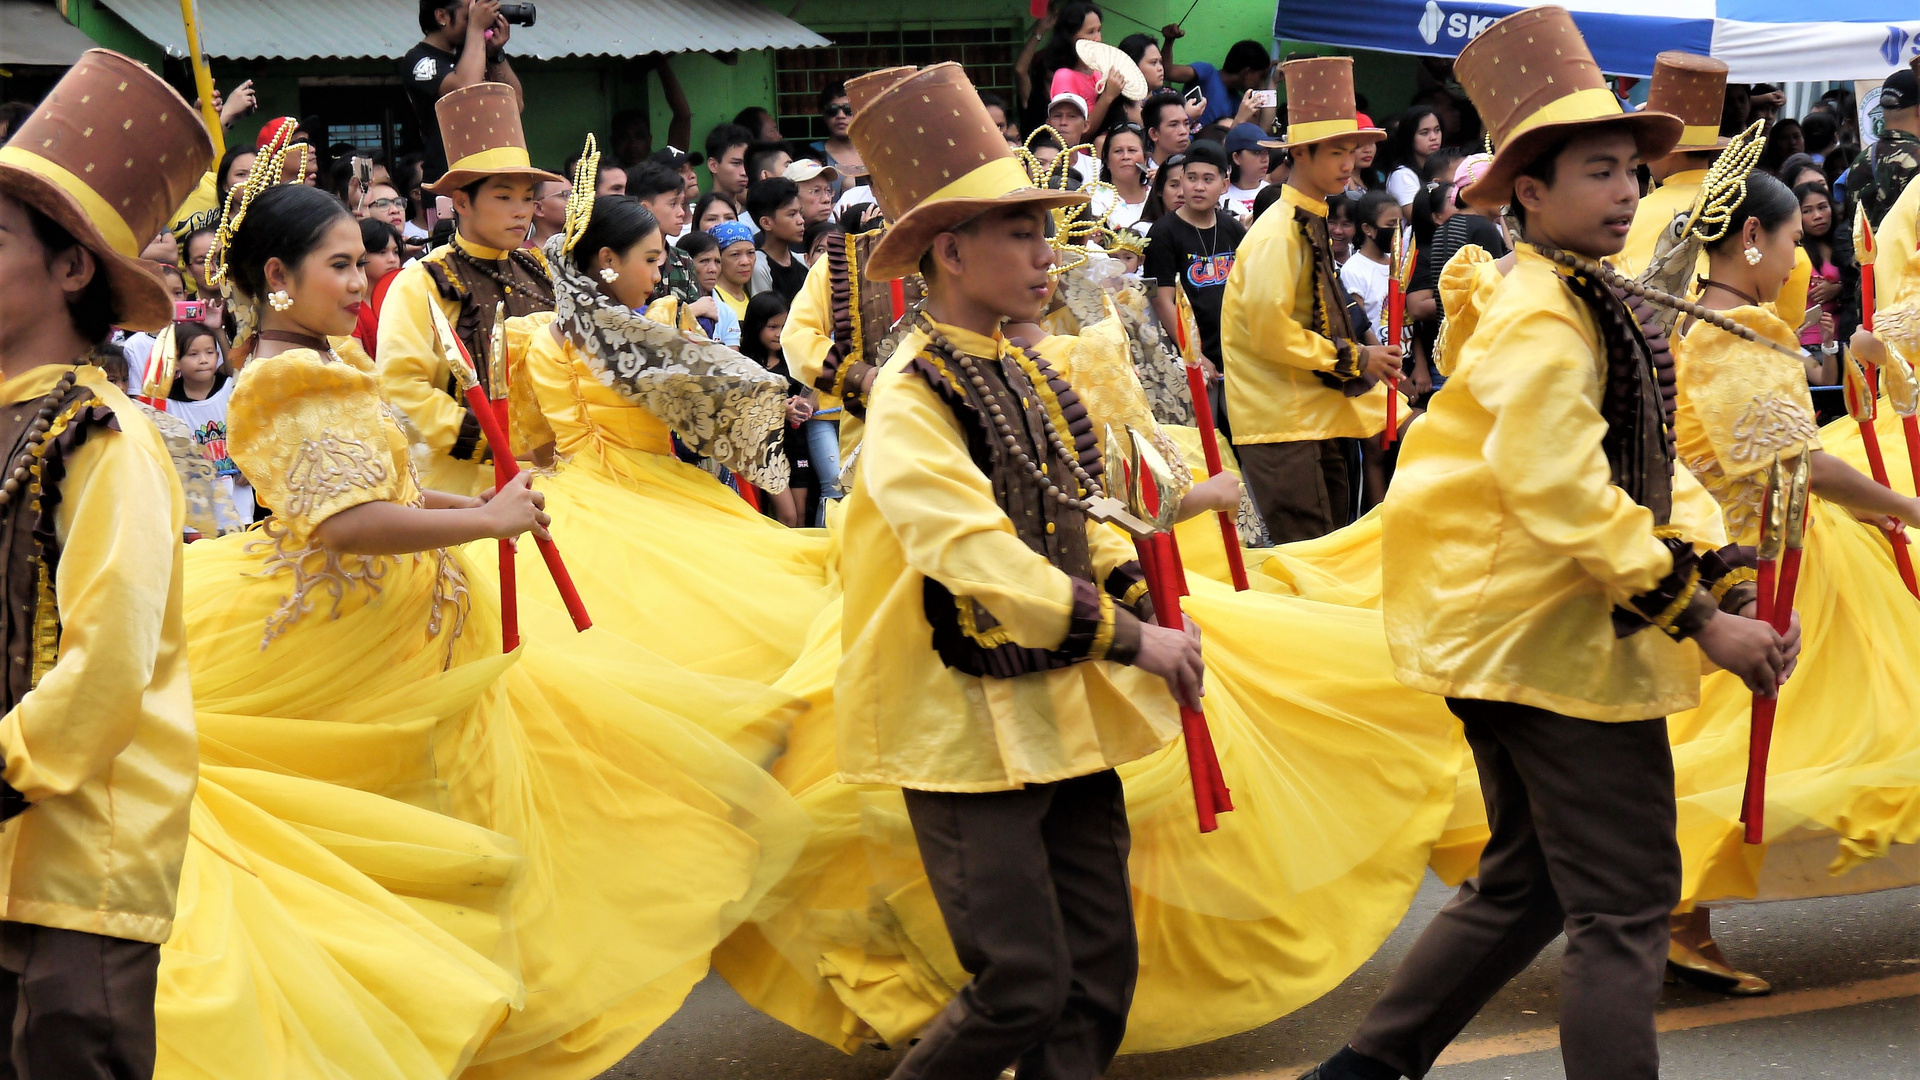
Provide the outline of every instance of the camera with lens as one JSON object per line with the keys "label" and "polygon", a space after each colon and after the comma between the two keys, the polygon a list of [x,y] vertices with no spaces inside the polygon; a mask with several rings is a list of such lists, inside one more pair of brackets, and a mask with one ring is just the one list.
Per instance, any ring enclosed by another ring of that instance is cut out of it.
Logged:
{"label": "camera with lens", "polygon": [[536,14],[536,4],[530,0],[518,0],[518,2],[504,2],[499,5],[499,14],[509,24],[529,27],[535,24]]}

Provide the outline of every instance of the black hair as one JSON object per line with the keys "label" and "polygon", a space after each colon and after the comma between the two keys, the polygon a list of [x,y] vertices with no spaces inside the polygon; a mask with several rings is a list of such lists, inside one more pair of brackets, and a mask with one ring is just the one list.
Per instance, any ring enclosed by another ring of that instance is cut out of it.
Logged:
{"label": "black hair", "polygon": [[675,246],[690,259],[695,258],[710,251],[718,251],[718,241],[710,234],[702,230],[695,229],[690,231],[676,241]]}
{"label": "black hair", "polygon": [[[68,302],[68,310],[77,333],[92,345],[106,342],[118,314],[107,272],[106,259],[96,254],[93,258],[94,274],[86,286]],[[67,229],[32,205],[22,201],[31,230],[43,249],[45,265],[51,270],[53,258],[82,245]]]}
{"label": "black hair", "polygon": [[840,98],[848,97],[845,80],[833,80],[823,85],[817,96],[817,110],[823,113],[832,102]]}
{"label": "black hair", "polygon": [[1266,69],[1271,67],[1273,60],[1268,48],[1257,40],[1244,39],[1231,46],[1219,70],[1223,73],[1237,72],[1255,68]]}
{"label": "black hair", "polygon": [[691,222],[697,227],[700,220],[715,202],[725,202],[729,208],[733,210],[737,218],[741,211],[740,207],[734,199],[724,192],[717,190],[712,190],[701,195],[695,204],[693,216]]}
{"label": "black hair", "polygon": [[785,314],[789,306],[785,296],[776,290],[768,290],[754,295],[749,301],[741,318],[740,352],[761,365],[766,365],[770,355],[769,351],[760,340],[762,331],[775,316]]}
{"label": "black hair", "polygon": [[[1381,209],[1389,205],[1397,207],[1397,203],[1391,193],[1384,190],[1368,191],[1359,199],[1353,210],[1353,219],[1356,230],[1356,246],[1365,243],[1366,229],[1378,229],[1377,220]],[[1383,253],[1391,249],[1392,236],[1384,236],[1380,238]]]}
{"label": "black hair", "polygon": [[1772,232],[1799,210],[1799,198],[1771,173],[1756,169],[1747,174],[1745,181],[1745,195],[1735,208],[1721,238],[1705,245],[1709,254],[1726,250],[1729,244],[1740,244],[1740,236],[1748,219],[1757,220],[1762,231]]}
{"label": "black hair", "polygon": [[[1105,132],[1106,138],[1102,143],[1099,157],[1100,177],[1105,182],[1111,183],[1113,179],[1112,171],[1109,162],[1109,155],[1117,137],[1121,135],[1131,135],[1140,140],[1143,157],[1150,152],[1149,141],[1145,130],[1142,126],[1123,119],[1109,126]],[[1142,178],[1143,182],[1147,179],[1143,171]]]}
{"label": "black hair", "polygon": [[436,16],[438,12],[459,7],[459,0],[419,0],[418,19],[421,32],[425,35],[434,33],[439,27]]}
{"label": "black hair", "polygon": [[359,220],[362,243],[369,254],[384,251],[391,244],[397,245],[402,241],[399,232],[386,222],[370,217]]}
{"label": "black hair", "polygon": [[0,102],[0,128],[4,128],[5,134],[0,136],[0,146],[10,140],[13,134],[17,133],[21,125],[32,113],[35,107],[34,103],[22,101]]}
{"label": "black hair", "polygon": [[805,227],[801,248],[802,252],[810,252],[815,244],[824,233],[840,233],[844,231],[840,225],[830,217],[809,224]]}
{"label": "black hair", "polygon": [[[218,234],[217,229],[211,226],[203,226],[189,230],[180,240],[179,246],[182,259],[190,259],[190,249],[193,241],[199,237],[204,236],[217,241]],[[208,253],[211,257],[212,248],[210,245]]]}
{"label": "black hair", "polygon": [[[1253,201],[1251,221],[1257,222],[1270,207],[1281,199],[1284,187],[1282,184],[1271,184],[1260,190]],[[1329,210],[1328,217],[1332,218],[1335,203],[1350,204],[1350,200],[1339,197],[1328,201]]]}
{"label": "black hair", "polygon": [[[1356,211],[1358,200],[1343,192],[1336,195],[1327,201],[1328,209],[1327,220],[1331,221],[1337,217],[1343,217],[1351,223],[1357,223]],[[1269,190],[1278,191],[1280,185],[1274,185],[1269,189],[1265,189],[1260,193],[1264,196]]]}
{"label": "black hair", "polygon": [[1124,38],[1119,44],[1119,49],[1138,65],[1140,63],[1148,47],[1157,46],[1158,42],[1150,35],[1143,33],[1134,33]]}
{"label": "black hair", "polygon": [[252,144],[237,140],[226,148],[215,173],[216,181],[216,194],[222,208],[231,185],[226,181],[234,161],[243,154],[257,156],[257,150]]}
{"label": "black hair", "polygon": [[723,123],[715,126],[709,133],[704,144],[705,155],[710,163],[723,158],[728,150],[735,146],[750,146],[756,139],[756,134],[735,123]]}
{"label": "black hair", "polygon": [[1824,174],[1822,167],[1815,162],[1810,153],[1795,153],[1782,162],[1777,169],[1772,170],[1777,177],[1790,186],[1794,186],[1794,180],[1800,172],[1808,170]]}
{"label": "black hair", "polygon": [[236,287],[248,298],[257,302],[264,301],[268,292],[264,272],[267,261],[277,258],[291,270],[316,248],[327,231],[341,218],[351,218],[344,204],[326,192],[299,184],[280,184],[269,187],[254,198],[237,232],[231,236],[226,257],[228,272]]}
{"label": "black hair", "polygon": [[1415,161],[1413,143],[1417,131],[1427,117],[1434,117],[1438,122],[1438,112],[1430,105],[1413,105],[1401,114],[1384,145],[1381,155],[1383,168],[1389,175],[1400,167],[1405,166],[1417,174],[1421,163]]}
{"label": "black hair", "polygon": [[651,199],[666,194],[683,194],[687,184],[678,170],[659,163],[650,161],[629,170],[627,179],[626,194],[637,199]]}
{"label": "black hair", "polygon": [[615,112],[610,119],[609,124],[610,134],[619,132],[624,126],[637,124],[641,131],[651,134],[650,118],[646,110],[634,108],[627,108]]}
{"label": "black hair", "polygon": [[[1826,233],[1817,235],[1809,230],[1803,230],[1802,245],[1812,256],[1816,245],[1824,245],[1830,248],[1839,231],[1838,210],[1833,204],[1832,193],[1824,183],[1814,183],[1810,182],[1792,187],[1792,193],[1797,204],[1802,203],[1809,195],[1817,193],[1828,199],[1830,206],[1828,228]],[[1819,258],[1812,261],[1818,266]]]}
{"label": "black hair", "polygon": [[351,206],[349,195],[354,174],[352,156],[345,156],[334,159],[327,169],[321,185],[323,189]]}
{"label": "black hair", "polygon": [[1000,108],[1003,114],[1011,118],[1007,104],[998,94],[988,90],[980,90],[978,95],[984,107],[991,108]]}
{"label": "black hair", "polygon": [[1141,123],[1144,129],[1151,133],[1164,122],[1166,108],[1176,108],[1184,117],[1184,101],[1180,94],[1169,90],[1162,90],[1150,94],[1141,104]]}
{"label": "black hair", "polygon": [[[208,337],[214,341],[219,362],[216,368],[216,386],[220,375],[230,377],[234,374],[229,365],[228,355],[230,346],[223,331],[199,321],[174,322],[172,329],[176,356],[183,357],[193,343],[202,337]],[[173,392],[180,395],[176,400],[184,400],[184,376],[175,381]]]}
{"label": "black hair", "polygon": [[659,230],[658,220],[636,198],[624,195],[596,197],[586,228],[570,254],[574,265],[582,273],[591,274],[600,250],[609,248],[618,256],[625,256],[634,246]]}
{"label": "black hair", "polygon": [[1804,133],[1798,121],[1790,117],[1782,117],[1775,121],[1768,131],[1758,162],[1758,167],[1769,172],[1777,171],[1795,151],[1789,150],[1791,138],[1799,137],[1804,149]]}
{"label": "black hair", "polygon": [[1165,215],[1168,211],[1164,201],[1164,189],[1173,172],[1185,166],[1186,157],[1184,153],[1179,153],[1170,156],[1153,175],[1146,204],[1143,208],[1140,221],[1150,223]]}
{"label": "black hair", "polygon": [[781,153],[792,154],[786,142],[769,140],[755,142],[750,144],[743,158],[749,182],[753,182],[764,168]]}
{"label": "black hair", "polygon": [[1046,76],[1046,82],[1035,80],[1036,91],[1043,100],[1052,96],[1040,87],[1050,85],[1052,71],[1062,69],[1075,69],[1080,62],[1074,38],[1089,15],[1100,16],[1104,23],[1104,14],[1098,5],[1084,0],[1073,0],[1060,6],[1052,32],[1041,52],[1040,65]]}
{"label": "black hair", "polygon": [[783,177],[770,177],[751,182],[747,192],[747,211],[752,224],[758,229],[762,218],[771,217],[787,204],[798,200],[799,194],[797,184]]}
{"label": "black hair", "polygon": [[1811,153],[1822,153],[1834,147],[1839,138],[1840,125],[1837,117],[1830,112],[1816,111],[1810,113],[1800,121],[1806,150]]}

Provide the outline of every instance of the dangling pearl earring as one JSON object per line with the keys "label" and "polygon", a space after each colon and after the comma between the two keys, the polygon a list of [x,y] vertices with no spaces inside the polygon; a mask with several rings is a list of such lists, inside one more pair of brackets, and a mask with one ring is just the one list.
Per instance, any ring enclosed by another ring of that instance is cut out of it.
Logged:
{"label": "dangling pearl earring", "polygon": [[1744,255],[1746,262],[1750,265],[1756,265],[1763,259],[1763,254],[1755,247],[1750,245],[1745,248]]}
{"label": "dangling pearl earring", "polygon": [[620,276],[617,270],[611,267],[604,267],[599,272],[600,276],[604,282],[611,284],[617,280]]}
{"label": "dangling pearl earring", "polygon": [[269,294],[268,302],[275,311],[283,312],[289,309],[293,304],[291,296],[284,290],[277,290]]}

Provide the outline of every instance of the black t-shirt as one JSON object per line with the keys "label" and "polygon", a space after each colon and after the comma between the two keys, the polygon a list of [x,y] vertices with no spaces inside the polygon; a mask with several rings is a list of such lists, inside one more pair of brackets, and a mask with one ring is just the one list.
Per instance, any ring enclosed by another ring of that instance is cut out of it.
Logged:
{"label": "black t-shirt", "polygon": [[1200,330],[1202,354],[1217,363],[1221,361],[1220,340],[1220,316],[1225,287],[1239,244],[1245,236],[1245,230],[1229,213],[1216,210],[1214,227],[1199,230],[1174,213],[1165,214],[1152,225],[1143,269],[1146,276],[1155,279],[1159,285],[1184,288]]}
{"label": "black t-shirt", "polygon": [[789,264],[784,266],[770,256],[765,257],[773,290],[783,295],[790,305],[804,288],[809,271],[809,267],[789,250]]}
{"label": "black t-shirt", "polygon": [[423,183],[430,183],[438,179],[449,168],[435,110],[443,81],[456,67],[458,56],[423,41],[412,48],[402,60],[402,73],[408,97],[415,111],[421,131],[425,156],[423,167]]}

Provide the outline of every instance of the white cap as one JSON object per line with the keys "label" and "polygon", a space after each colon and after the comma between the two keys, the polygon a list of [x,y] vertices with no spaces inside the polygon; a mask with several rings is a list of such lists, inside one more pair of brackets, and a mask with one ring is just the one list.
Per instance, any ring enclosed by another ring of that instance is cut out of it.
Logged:
{"label": "white cap", "polygon": [[1051,113],[1052,109],[1062,103],[1069,103],[1073,105],[1079,110],[1083,117],[1090,115],[1087,103],[1083,97],[1068,90],[1054,96],[1049,104],[1048,112]]}
{"label": "white cap", "polygon": [[791,161],[783,173],[784,178],[799,184],[823,176],[831,182],[839,176],[834,168],[809,158],[798,158]]}

